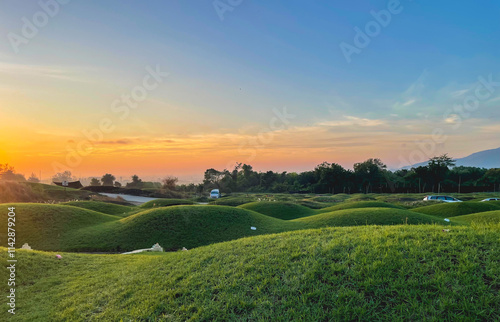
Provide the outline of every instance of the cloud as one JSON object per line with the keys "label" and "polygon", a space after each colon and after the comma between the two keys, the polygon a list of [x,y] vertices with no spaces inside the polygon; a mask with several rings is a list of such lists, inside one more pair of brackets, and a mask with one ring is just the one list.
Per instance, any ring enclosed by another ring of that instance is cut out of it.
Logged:
{"label": "cloud", "polygon": [[353,116],[343,115],[346,120],[336,121],[326,121],[320,122],[316,124],[317,126],[330,127],[347,127],[351,126],[370,127],[374,127],[384,125],[386,124],[386,121],[378,119],[373,119],[361,118]]}
{"label": "cloud", "polygon": [[52,66],[29,65],[10,63],[0,62],[0,73],[13,75],[17,76],[21,75],[26,76],[42,78],[49,78],[67,81],[84,82],[88,82],[83,78],[76,75],[81,72],[74,68],[58,67]]}
{"label": "cloud", "polygon": [[456,124],[459,120],[460,122],[460,118],[457,114],[453,114],[451,115],[443,121],[445,121],[445,123],[450,124]]}
{"label": "cloud", "polygon": [[411,99],[407,101],[403,103],[402,102],[402,106],[407,106],[411,105],[416,102],[416,99]]}
{"label": "cloud", "polygon": [[124,145],[131,144],[132,142],[132,140],[128,139],[121,139],[117,140],[110,140],[97,142],[98,144],[109,145]]}

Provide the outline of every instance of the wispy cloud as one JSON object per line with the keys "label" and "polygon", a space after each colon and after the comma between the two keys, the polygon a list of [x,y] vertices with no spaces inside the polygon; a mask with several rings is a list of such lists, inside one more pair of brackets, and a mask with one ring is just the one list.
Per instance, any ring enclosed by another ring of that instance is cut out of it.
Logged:
{"label": "wispy cloud", "polygon": [[85,79],[81,74],[83,73],[79,69],[54,66],[29,65],[10,63],[0,62],[0,73],[13,75],[20,76],[18,75],[40,78],[48,78],[67,81],[82,82],[88,82],[88,79]]}

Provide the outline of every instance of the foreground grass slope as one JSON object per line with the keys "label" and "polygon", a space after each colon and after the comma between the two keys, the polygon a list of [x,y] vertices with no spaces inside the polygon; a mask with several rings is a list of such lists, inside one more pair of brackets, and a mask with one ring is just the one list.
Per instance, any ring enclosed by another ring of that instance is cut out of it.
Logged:
{"label": "foreground grass slope", "polygon": [[284,220],[288,220],[300,218],[310,216],[317,214],[316,211],[308,207],[289,202],[277,202],[263,201],[257,202],[247,203],[237,207],[253,211],[272,217]]}
{"label": "foreground grass slope", "polygon": [[489,211],[500,210],[500,204],[495,203],[491,202],[457,202],[455,203],[440,203],[422,207],[412,209],[412,211],[445,218],[446,217],[452,217],[465,215],[482,212]]}
{"label": "foreground grass slope", "polygon": [[129,206],[125,206],[106,202],[92,201],[74,201],[68,202],[62,204],[91,210],[107,214],[119,216],[123,217],[128,215],[131,211],[136,210],[137,207]]}
{"label": "foreground grass slope", "polygon": [[[350,227],[300,231],[241,239],[182,252],[153,255],[94,255],[63,253],[61,260],[56,260],[53,253],[18,251],[17,314],[9,317],[12,321],[99,320],[116,321],[123,320],[163,321],[206,320],[348,320],[447,320],[471,320],[492,321],[499,320],[500,256],[498,225],[476,229],[469,227],[455,227],[449,232],[443,232],[440,226],[404,226]],[[8,271],[2,268],[0,278],[6,281]],[[6,295],[6,284],[1,283],[1,291]],[[5,264],[6,251],[2,248],[1,255]]]}

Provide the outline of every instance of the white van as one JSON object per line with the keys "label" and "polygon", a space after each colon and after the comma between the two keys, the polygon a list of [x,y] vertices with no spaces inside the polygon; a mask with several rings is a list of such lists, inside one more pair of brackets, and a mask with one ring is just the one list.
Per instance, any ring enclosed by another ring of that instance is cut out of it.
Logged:
{"label": "white van", "polygon": [[219,189],[215,189],[211,190],[210,194],[210,198],[220,198],[221,195],[220,194]]}

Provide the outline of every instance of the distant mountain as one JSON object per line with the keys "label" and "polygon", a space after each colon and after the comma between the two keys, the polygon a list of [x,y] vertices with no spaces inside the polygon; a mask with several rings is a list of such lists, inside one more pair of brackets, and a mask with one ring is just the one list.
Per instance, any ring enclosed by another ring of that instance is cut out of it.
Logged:
{"label": "distant mountain", "polygon": [[[466,157],[462,158],[456,159],[456,166],[467,166],[485,168],[500,168],[500,148],[486,150],[474,153]],[[410,166],[405,167],[402,169],[408,169],[412,167],[424,166],[427,165],[427,161]]]}

